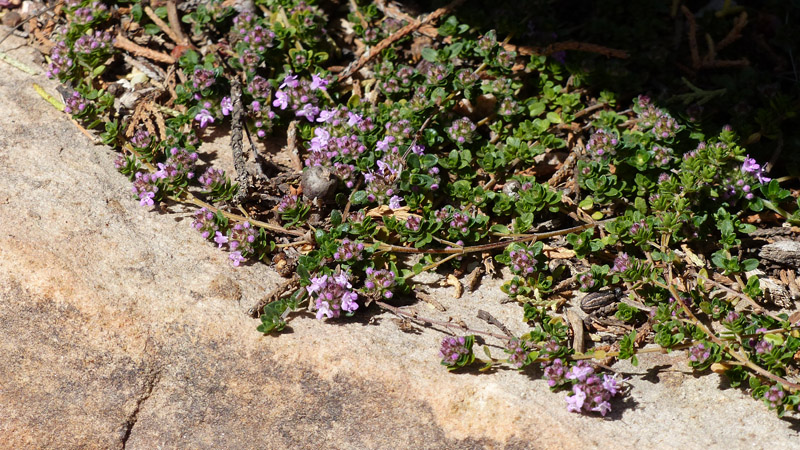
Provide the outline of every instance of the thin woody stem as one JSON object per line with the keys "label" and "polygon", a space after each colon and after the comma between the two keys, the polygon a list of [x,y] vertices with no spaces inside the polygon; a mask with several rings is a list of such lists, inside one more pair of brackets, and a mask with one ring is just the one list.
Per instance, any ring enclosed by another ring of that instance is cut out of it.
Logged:
{"label": "thin woody stem", "polygon": [[375,242],[378,246],[378,251],[388,252],[414,254],[436,254],[461,255],[489,251],[504,248],[512,243],[533,242],[538,240],[580,232],[595,227],[604,223],[612,219],[607,219],[603,221],[575,226],[570,228],[540,233],[535,233],[521,236],[510,240],[472,246],[457,248],[433,249],[419,249],[388,244],[381,242]]}
{"label": "thin woody stem", "polygon": [[[450,260],[459,256],[459,254],[452,254],[442,259],[430,264],[422,268],[419,273],[424,272],[437,267],[441,265]],[[412,272],[412,273],[408,275],[405,279],[413,278],[416,274]]]}
{"label": "thin woody stem", "polygon": [[300,231],[290,230],[279,226],[256,220],[222,210],[211,205],[199,199],[189,192],[182,193],[187,197],[185,198],[170,196],[169,198],[174,201],[179,202],[190,203],[205,208],[214,213],[218,212],[229,219],[239,221],[241,222],[248,221],[253,225],[278,233],[286,234],[300,237],[305,236],[306,232]]}
{"label": "thin woody stem", "polygon": [[680,295],[676,288],[670,283],[669,285],[655,281],[654,284],[659,287],[667,289],[681,306],[684,311],[689,317],[693,324],[699,328],[716,344],[735,359],[751,370],[764,377],[781,384],[795,392],[800,390],[800,384],[791,382],[772,373],[752,362],[746,357],[733,350],[718,337],[696,317]]}
{"label": "thin woody stem", "polygon": [[440,326],[451,329],[489,336],[505,341],[509,341],[511,337],[504,335],[481,330],[477,330],[462,326],[455,323],[439,321],[418,316],[416,313],[407,312],[386,303],[379,301],[374,302],[382,308],[387,310],[401,317],[424,325],[428,324]]}

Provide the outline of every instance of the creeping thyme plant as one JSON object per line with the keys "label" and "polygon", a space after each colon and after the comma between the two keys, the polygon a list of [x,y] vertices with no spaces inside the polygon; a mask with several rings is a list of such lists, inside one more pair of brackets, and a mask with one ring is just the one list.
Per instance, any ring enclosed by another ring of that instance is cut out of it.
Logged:
{"label": "creeping thyme plant", "polygon": [[[411,15],[383,2],[322,2],[287,0],[172,2],[66,0],[56,11],[46,73],[66,85],[61,108],[119,152],[116,167],[131,180],[133,196],[148,209],[178,203],[195,206],[189,223],[211,244],[228,253],[231,265],[268,262],[289,279],[252,311],[261,318],[260,333],[279,333],[293,317],[306,314],[328,322],[383,308],[409,321],[447,331],[438,354],[448,370],[502,365],[542,377],[553,391],[565,392],[569,411],[606,415],[626,389],[624,380],[607,369],[615,358],[636,361],[650,352],[681,351],[695,372],[719,372],[782,415],[795,409],[799,399],[800,330],[792,301],[781,309],[769,301],[763,282],[769,275],[750,238],[759,219],[800,226],[800,203],[791,176],[775,180],[762,159],[755,158],[735,128],[690,116],[718,95],[692,89],[687,107],[673,112],[653,96],[596,89],[597,55],[618,68],[625,52],[597,45],[558,45],[557,35],[527,16],[528,30],[491,29],[471,22],[468,6],[455,1],[426,16]],[[507,276],[497,299],[515,301],[528,331],[519,335],[480,330],[418,316],[398,306],[397,299],[415,295],[414,277],[424,272],[471,274],[498,264]],[[609,292],[616,287],[622,292],[614,315],[603,324],[570,320],[567,310],[583,292]],[[234,162],[251,159],[228,174],[198,152],[210,129],[231,129]],[[284,160],[264,161],[259,145],[285,142]],[[584,325],[605,337],[588,348],[573,338]],[[498,341],[502,350],[476,357],[473,346]],[[791,102],[774,98],[785,119],[793,117]],[[542,46],[514,45],[525,38]]]}

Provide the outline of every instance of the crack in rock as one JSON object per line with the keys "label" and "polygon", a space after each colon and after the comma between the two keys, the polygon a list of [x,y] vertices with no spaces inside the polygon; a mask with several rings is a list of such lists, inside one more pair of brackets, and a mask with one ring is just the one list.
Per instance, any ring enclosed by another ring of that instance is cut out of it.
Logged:
{"label": "crack in rock", "polygon": [[123,434],[121,440],[121,448],[125,449],[132,430],[138,419],[138,415],[144,402],[151,396],[155,386],[160,381],[161,371],[162,370],[150,371],[150,372],[144,384],[144,388],[142,393],[137,400],[135,408],[133,410],[128,416],[123,424]]}

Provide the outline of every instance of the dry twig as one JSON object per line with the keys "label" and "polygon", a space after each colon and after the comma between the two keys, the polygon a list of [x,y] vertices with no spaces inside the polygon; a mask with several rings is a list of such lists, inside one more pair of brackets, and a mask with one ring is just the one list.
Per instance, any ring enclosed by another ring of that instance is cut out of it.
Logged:
{"label": "dry twig", "polygon": [[338,83],[349,77],[374,58],[383,50],[395,42],[423,26],[436,20],[444,15],[450,13],[466,0],[454,0],[445,6],[434,11],[422,20],[415,23],[411,23],[402,28],[390,36],[381,41],[366,54],[350,65],[336,78]]}
{"label": "dry twig", "polygon": [[[148,6],[143,9],[146,14],[171,40],[177,44],[183,44],[185,39],[180,36],[166,23]],[[176,12],[176,18],[177,16],[177,10]],[[174,2],[173,7],[174,9]]]}
{"label": "dry twig", "polygon": [[293,169],[297,172],[302,171],[303,165],[297,146],[297,127],[300,121],[294,120],[289,123],[287,131],[287,151],[291,159]]}
{"label": "dry twig", "polygon": [[145,47],[139,45],[131,41],[119,32],[114,41],[114,47],[127,51],[137,56],[141,56],[154,61],[170,64],[173,64],[177,61],[173,57],[164,53]]}
{"label": "dry twig", "polygon": [[243,108],[241,101],[241,84],[237,79],[233,78],[231,81],[232,118],[231,133],[231,145],[233,153],[234,166],[237,173],[237,177],[238,189],[232,200],[236,204],[240,204],[247,194],[248,188],[248,174],[243,153],[243,136],[242,132]]}
{"label": "dry twig", "polygon": [[174,33],[178,39],[176,43],[180,45],[188,45],[189,41],[182,31],[180,17],[179,17],[175,0],[167,0],[167,11],[170,28],[174,31]]}

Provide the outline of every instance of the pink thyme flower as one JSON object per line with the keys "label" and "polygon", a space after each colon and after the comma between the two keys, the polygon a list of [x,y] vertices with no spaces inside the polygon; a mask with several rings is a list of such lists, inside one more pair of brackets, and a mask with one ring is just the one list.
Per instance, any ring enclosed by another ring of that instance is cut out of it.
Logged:
{"label": "pink thyme flower", "polygon": [[325,91],[329,81],[315,74],[313,75],[312,76],[312,81],[309,87],[313,90],[321,90]]}
{"label": "pink thyme flower", "polygon": [[209,124],[214,122],[214,118],[207,109],[201,109],[195,117],[195,120],[200,122],[200,128],[205,128]]}

